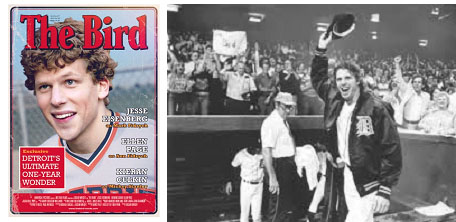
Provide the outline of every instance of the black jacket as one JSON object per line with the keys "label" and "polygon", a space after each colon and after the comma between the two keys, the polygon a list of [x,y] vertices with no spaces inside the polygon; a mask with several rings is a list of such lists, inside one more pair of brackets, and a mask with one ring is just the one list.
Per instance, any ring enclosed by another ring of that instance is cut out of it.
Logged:
{"label": "black jacket", "polygon": [[[361,196],[377,191],[377,195],[383,196],[389,199],[392,185],[397,185],[402,166],[401,146],[396,124],[393,118],[393,110],[389,104],[383,101],[369,92],[364,91],[361,84],[360,96],[356,103],[352,116],[349,137],[349,152],[351,167],[356,187]],[[338,149],[337,132],[336,121],[345,102],[332,79],[328,78],[328,60],[324,53],[317,53],[312,63],[312,70],[311,75],[312,83],[318,94],[325,101],[324,120],[329,152],[336,158],[340,156]]]}

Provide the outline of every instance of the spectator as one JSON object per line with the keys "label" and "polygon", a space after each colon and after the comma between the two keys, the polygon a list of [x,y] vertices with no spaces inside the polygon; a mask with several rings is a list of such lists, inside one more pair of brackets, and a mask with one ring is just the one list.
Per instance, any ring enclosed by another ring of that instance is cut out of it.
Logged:
{"label": "spectator", "polygon": [[177,59],[173,51],[174,49],[173,45],[170,45],[170,46],[167,51],[167,66],[168,64],[167,68],[168,74],[169,74],[174,66],[177,62]]}
{"label": "spectator", "polygon": [[388,73],[386,69],[384,73],[381,77],[380,80],[380,81],[377,85],[379,92],[379,96],[382,98],[390,91],[389,86],[390,85],[388,80],[389,76],[389,71]]}
{"label": "spectator", "polygon": [[452,87],[448,89],[449,97],[449,110],[456,114],[456,94],[455,89],[456,88]]}
{"label": "spectator", "polygon": [[399,97],[401,101],[401,107],[403,107],[403,127],[410,129],[416,129],[419,122],[426,112],[429,105],[430,95],[426,92],[422,91],[423,83],[423,78],[419,75],[414,75],[412,78],[412,83],[410,84],[406,83],[404,79],[402,79],[402,74],[399,63],[402,60],[398,59],[396,63],[397,63],[396,71],[397,79],[399,82]]}
{"label": "spectator", "polygon": [[253,78],[249,74],[245,72],[245,65],[243,61],[238,61],[236,65],[236,71],[230,71],[222,70],[221,73],[222,81],[225,81],[227,85],[226,92],[226,108],[227,114],[232,115],[246,115],[250,114],[250,107],[251,103],[250,100],[250,96],[252,92],[257,90]]}
{"label": "spectator", "polygon": [[432,87],[430,93],[431,93],[430,95],[431,97],[428,108],[425,115],[427,115],[429,113],[439,109],[438,107],[437,100],[437,95],[441,92],[438,88],[434,87]]}
{"label": "spectator", "polygon": [[188,76],[191,76],[192,72],[196,69],[201,69],[202,64],[203,65],[199,60],[199,54],[197,51],[193,51],[191,54],[190,61],[186,62],[185,65],[185,69],[184,73]]}
{"label": "spectator", "polygon": [[260,115],[269,115],[274,108],[272,99],[274,95],[277,90],[276,88],[278,81],[277,77],[272,75],[274,74],[269,72],[269,64],[267,60],[263,60],[262,66],[261,73],[255,77],[254,81],[259,91],[258,101],[258,105],[260,109]]}
{"label": "spectator", "polygon": [[449,102],[449,98],[447,92],[436,92],[435,98],[437,109],[429,113],[420,121],[419,125],[419,129],[423,130],[427,133],[441,135],[455,135],[455,121],[456,121],[454,113],[448,110]]}
{"label": "spectator", "polygon": [[391,81],[389,85],[389,90],[387,93],[382,99],[387,102],[391,105],[394,111],[394,118],[397,124],[402,125],[402,115],[400,115],[401,110],[400,109],[400,104],[398,96],[398,90],[399,90],[397,82]]}
{"label": "spectator", "polygon": [[276,73],[278,72],[277,67],[278,64],[276,58],[272,57],[270,57],[269,60],[270,67],[270,71],[274,73],[274,72]]}
{"label": "spectator", "polygon": [[[253,58],[254,69],[253,76],[255,77],[261,73],[262,73],[263,70],[262,69],[260,66],[265,62],[265,58],[261,59],[260,51],[260,47],[258,42],[256,42],[254,43]],[[268,71],[267,69],[266,71]]]}
{"label": "spectator", "polygon": [[210,84],[212,81],[212,74],[206,68],[205,62],[200,70],[195,70],[192,75],[190,79],[194,81],[193,88],[192,93],[193,91],[192,104],[192,115],[197,114],[208,115],[209,111],[209,107],[210,103],[209,104],[210,88]]}
{"label": "spectator", "polygon": [[324,103],[318,96],[318,95],[314,89],[310,80],[310,74],[308,68],[306,71],[304,63],[300,63],[298,67],[297,73],[300,79],[300,81],[297,105],[298,115],[323,115],[324,107]]}
{"label": "spectator", "polygon": [[189,91],[191,91],[193,84],[189,79],[184,73],[184,63],[180,61],[176,63],[174,69],[168,76],[168,115],[182,114],[181,115],[189,114],[191,108],[189,103],[190,97]]}
{"label": "spectator", "polygon": [[[297,98],[299,91],[299,78],[297,74],[294,70],[292,64],[291,60],[286,60],[285,62],[285,66],[283,71],[279,72],[279,81],[278,85],[280,93],[281,92],[286,92],[291,94],[294,102],[296,103],[297,102]],[[290,113],[290,115],[296,115],[297,111],[294,108]]]}
{"label": "spectator", "polygon": [[[391,75],[392,65],[392,58],[384,57],[380,54],[364,50],[351,51],[345,50],[334,50],[328,54],[329,72],[338,64],[348,61],[356,61],[362,68],[362,74],[369,84],[369,88],[383,97],[387,96],[389,101],[395,103],[396,98],[400,102],[395,116],[402,115],[400,119],[396,118],[397,123],[402,122],[405,107],[407,120],[418,121],[426,112],[420,114],[418,118],[414,117],[418,112],[411,111],[418,100],[425,100],[426,94],[437,88],[441,91],[447,91],[452,89],[456,86],[455,76],[456,61],[452,60],[438,60],[434,58],[420,58],[416,55],[409,54],[400,65],[402,72],[402,83],[407,83],[410,92],[406,93],[403,87],[396,93],[391,91],[390,82],[399,79]],[[296,73],[298,77],[297,92],[297,101],[298,105],[296,110],[299,115],[306,115],[321,114],[321,101],[313,99],[313,90],[308,87],[308,73],[305,66],[313,56],[309,50],[315,42],[298,43],[291,41],[280,41],[262,42],[258,40],[253,40],[251,45],[243,55],[243,61],[245,65],[245,72],[250,73],[255,80],[255,85],[259,88],[257,76],[263,73],[262,68],[264,61],[269,61],[268,77],[278,76],[280,72],[283,77],[285,73]],[[220,81],[224,79],[220,74],[223,65],[215,59],[220,56],[221,60],[235,61],[240,59],[238,58],[216,55],[213,51],[208,33],[188,32],[170,32],[168,39],[168,72],[170,74],[177,60],[186,62],[186,73],[190,79],[195,80],[195,76],[199,76],[202,72],[196,70],[203,70],[211,75],[213,80],[209,82],[209,105],[207,114],[224,114],[224,98],[227,81]],[[421,73],[422,77],[416,81],[421,82],[421,88],[420,92],[413,90],[414,84],[409,83],[411,75]],[[449,93],[450,99],[449,110],[456,112],[456,96]],[[188,114],[200,114],[203,106],[200,102],[200,107],[195,110],[190,108]],[[195,97],[188,97],[190,103],[195,105],[197,87],[193,86]],[[300,64],[297,70],[289,66],[289,62]],[[263,109],[260,113],[265,113],[260,101],[259,109]],[[413,91],[419,96],[412,97]],[[433,100],[431,95],[429,101]],[[258,96],[262,95],[259,91]],[[259,100],[267,99],[264,97]],[[390,96],[394,94],[395,98]]]}

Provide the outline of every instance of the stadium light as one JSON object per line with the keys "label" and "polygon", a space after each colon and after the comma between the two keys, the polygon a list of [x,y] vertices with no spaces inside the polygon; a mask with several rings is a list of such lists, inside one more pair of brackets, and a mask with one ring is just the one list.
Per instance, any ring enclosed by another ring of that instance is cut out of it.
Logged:
{"label": "stadium light", "polygon": [[377,23],[380,22],[380,14],[378,13],[373,13],[375,14],[371,14],[371,20],[369,21]]}
{"label": "stadium light", "polygon": [[261,13],[248,13],[249,17],[249,21],[251,22],[255,22],[257,23],[262,22],[262,21],[265,17],[265,15]]}
{"label": "stadium light", "polygon": [[419,46],[424,47],[426,47],[428,44],[428,40],[422,39],[423,40],[419,40]]}
{"label": "stadium light", "polygon": [[251,22],[255,22],[258,23],[262,21],[260,18],[253,17],[249,17],[249,21]]}
{"label": "stadium light", "polygon": [[172,4],[168,4],[167,7],[167,11],[172,12],[178,12],[180,7],[180,5]]}
{"label": "stadium light", "polygon": [[371,36],[371,39],[375,40],[378,39],[377,32],[378,31],[372,31],[370,32]]}

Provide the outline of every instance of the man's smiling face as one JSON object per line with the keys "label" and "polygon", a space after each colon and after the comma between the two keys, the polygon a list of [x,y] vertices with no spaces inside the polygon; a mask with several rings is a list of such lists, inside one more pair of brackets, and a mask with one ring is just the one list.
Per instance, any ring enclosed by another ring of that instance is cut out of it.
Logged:
{"label": "man's smiling face", "polygon": [[356,81],[356,79],[353,74],[352,74],[346,69],[338,69],[335,75],[336,79],[336,84],[337,88],[341,94],[344,99],[345,100],[349,103],[353,102],[356,93],[359,92],[359,82]]}
{"label": "man's smiling face", "polygon": [[66,64],[64,68],[53,70],[42,70],[35,75],[35,91],[38,104],[44,116],[48,122],[62,139],[69,141],[76,139],[83,134],[90,134],[90,130],[94,128],[95,122],[100,109],[104,107],[103,98],[107,96],[107,91],[100,87],[100,82],[96,82],[92,79],[92,75],[87,72],[87,61],[79,59],[70,64]]}
{"label": "man's smiling face", "polygon": [[423,83],[423,79],[420,77],[417,77],[413,78],[412,82],[412,86],[415,91],[419,93],[420,92],[421,92],[422,87]]}

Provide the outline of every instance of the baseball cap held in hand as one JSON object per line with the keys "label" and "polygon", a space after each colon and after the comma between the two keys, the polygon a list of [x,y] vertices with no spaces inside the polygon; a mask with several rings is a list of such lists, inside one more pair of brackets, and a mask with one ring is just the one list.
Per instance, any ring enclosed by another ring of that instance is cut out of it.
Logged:
{"label": "baseball cap held in hand", "polygon": [[351,33],[354,30],[355,26],[355,16],[352,14],[342,13],[344,14],[339,14],[335,15],[331,24],[328,28],[326,32],[326,36],[327,38],[330,33],[332,33],[332,39],[339,39],[344,37]]}

